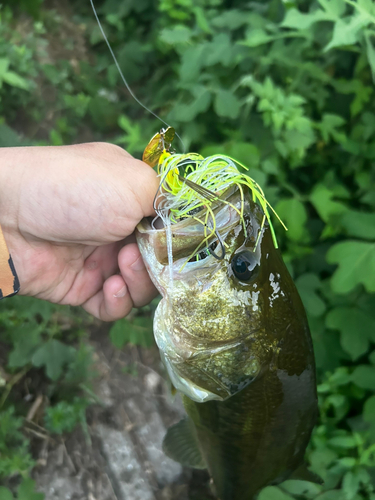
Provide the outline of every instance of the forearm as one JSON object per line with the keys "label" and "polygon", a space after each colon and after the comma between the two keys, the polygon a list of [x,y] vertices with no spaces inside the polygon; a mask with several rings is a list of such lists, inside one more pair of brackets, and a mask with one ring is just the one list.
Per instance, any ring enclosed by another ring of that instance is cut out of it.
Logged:
{"label": "forearm", "polygon": [[19,192],[19,185],[20,169],[18,165],[21,149],[19,148],[0,148],[0,223],[1,227],[0,232],[0,290],[1,298],[6,297],[15,293],[19,290],[19,283],[14,264],[18,259],[14,257],[16,247],[15,240],[15,235],[17,231],[17,211]]}
{"label": "forearm", "polygon": [[[20,185],[26,159],[25,152],[26,148],[0,148],[0,223],[8,243],[9,235],[18,230],[18,216],[17,212],[20,204]],[[33,148],[28,148],[28,161],[32,160],[33,156],[29,150]]]}

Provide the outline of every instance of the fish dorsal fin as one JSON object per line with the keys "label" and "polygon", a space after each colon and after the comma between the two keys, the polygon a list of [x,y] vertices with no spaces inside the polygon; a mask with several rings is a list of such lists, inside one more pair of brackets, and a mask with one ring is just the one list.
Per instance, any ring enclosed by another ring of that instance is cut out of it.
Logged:
{"label": "fish dorsal fin", "polygon": [[318,484],[323,484],[324,481],[316,474],[307,468],[307,464],[303,463],[287,478],[289,479],[300,480],[312,482]]}
{"label": "fish dorsal fin", "polygon": [[195,430],[191,421],[189,418],[185,418],[169,428],[163,442],[163,452],[169,457],[185,466],[200,469],[205,469],[206,465],[203,458],[198,445],[198,441]]}

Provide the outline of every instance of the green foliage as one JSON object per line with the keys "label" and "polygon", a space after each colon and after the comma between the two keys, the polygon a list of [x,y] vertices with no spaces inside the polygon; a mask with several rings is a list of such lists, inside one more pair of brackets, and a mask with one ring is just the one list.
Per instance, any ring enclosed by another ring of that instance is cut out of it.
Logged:
{"label": "green foliage", "polygon": [[[64,384],[74,382],[78,385],[81,381],[90,379],[91,350],[82,344],[77,348],[71,345],[67,345],[58,339],[69,336],[77,341],[83,334],[83,330],[79,329],[84,319],[73,311],[44,301],[27,297],[16,297],[6,303],[7,307],[0,313],[0,325],[3,331],[1,339],[9,345],[8,369],[12,372],[22,369],[42,368],[45,374],[51,382],[58,382]],[[65,331],[62,331],[62,321],[66,322]]]}
{"label": "green foliage", "polygon": [[63,366],[73,359],[74,356],[71,348],[54,339],[50,339],[37,349],[31,360],[34,366],[39,367],[44,366],[46,371],[46,375],[53,381],[57,380],[61,375],[63,370]]}
{"label": "green foliage", "polygon": [[368,292],[375,292],[375,245],[373,242],[353,241],[345,241],[336,244],[331,248],[327,254],[327,261],[330,263],[337,263],[339,266],[332,278],[332,289],[337,293],[347,293],[354,289],[357,285],[362,284]]}
{"label": "green foliage", "polygon": [[[79,423],[85,426],[85,411],[93,398],[82,397],[82,392],[89,393],[89,384],[92,377],[92,353],[90,348],[82,342],[84,316],[66,308],[28,297],[16,297],[3,302],[0,314],[0,342],[2,352],[7,354],[7,362],[0,370],[0,479],[19,474],[26,475],[34,463],[28,450],[29,444],[22,431],[23,425],[23,418],[29,407],[22,399],[22,382],[27,374],[37,385],[32,382],[28,390],[33,394],[42,392],[55,404],[45,409],[45,426],[48,431],[55,433],[70,432]],[[29,491],[31,499],[32,484],[25,481],[18,491],[18,498],[25,498]],[[70,344],[63,343],[63,339],[70,339]]]}
{"label": "green foliage", "polygon": [[[374,326],[375,316],[375,215],[375,9],[373,0],[267,0],[263,1],[173,0],[97,0],[98,12],[125,74],[138,98],[176,128],[187,148],[204,154],[225,153],[250,166],[249,174],[260,183],[268,198],[286,223],[290,231],[278,230],[279,245],[306,307],[314,342],[319,381],[320,418],[307,454],[310,467],[326,481],[322,486],[302,481],[287,481],[279,487],[267,487],[260,495],[260,500],[312,499],[323,500],[374,500],[375,382]],[[35,5],[39,19],[29,18],[25,28],[21,29],[12,2],[0,9],[0,145],[14,145],[18,143],[66,144],[86,140],[112,140],[139,156],[150,138],[161,126],[134,102],[124,88],[87,3],[73,0],[66,15],[25,0],[22,5]],[[13,377],[22,370],[40,370],[49,379],[51,396],[57,399],[49,410],[59,426],[59,395],[63,389],[81,387],[89,375],[90,355],[82,343],[65,346],[53,306],[48,306],[38,315],[33,302],[24,305],[20,318],[8,311],[0,314],[0,323],[10,350],[7,369]],[[152,344],[150,311],[116,323],[109,334],[117,348],[129,342],[147,347]],[[65,402],[74,408],[74,389]],[[58,39],[59,50],[50,42]],[[174,147],[183,148],[177,139]]]}
{"label": "green foliage", "polygon": [[0,478],[9,477],[19,473],[26,474],[34,463],[28,450],[29,441],[24,436],[21,431],[23,419],[15,416],[15,412],[14,407],[10,407],[6,410],[0,412]]}
{"label": "green foliage", "polygon": [[153,347],[154,343],[152,328],[152,318],[150,317],[137,316],[130,319],[126,318],[119,320],[111,327],[110,334],[111,340],[115,347],[121,348],[126,344],[138,345],[147,348]]}
{"label": "green foliage", "polygon": [[3,500],[44,500],[45,497],[44,494],[35,492],[35,481],[29,478],[25,478],[18,486],[16,496],[13,496],[12,492],[8,488],[0,486],[0,499]]}
{"label": "green foliage", "polygon": [[46,429],[52,433],[59,434],[73,431],[77,424],[80,423],[84,424],[85,420],[85,412],[87,407],[90,403],[90,401],[80,398],[74,398],[73,402],[69,403],[66,401],[61,401],[54,406],[46,409],[45,416],[45,423]]}

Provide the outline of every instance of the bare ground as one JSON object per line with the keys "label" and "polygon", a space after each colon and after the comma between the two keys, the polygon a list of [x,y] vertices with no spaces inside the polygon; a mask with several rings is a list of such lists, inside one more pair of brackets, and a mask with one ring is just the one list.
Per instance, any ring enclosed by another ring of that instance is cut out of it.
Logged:
{"label": "bare ground", "polygon": [[80,428],[67,438],[49,439],[40,439],[37,446],[38,464],[34,471],[38,491],[45,493],[46,500],[206,500],[215,498],[210,494],[208,474],[204,471],[194,471],[184,468],[164,455],[162,451],[162,440],[168,427],[179,420],[184,412],[179,396],[172,396],[169,385],[162,376],[162,369],[157,348],[145,349],[130,345],[120,351],[112,346],[106,333],[99,332],[91,341],[97,356],[96,369],[98,373],[94,390],[101,403],[93,406],[88,413],[88,425],[86,430]]}

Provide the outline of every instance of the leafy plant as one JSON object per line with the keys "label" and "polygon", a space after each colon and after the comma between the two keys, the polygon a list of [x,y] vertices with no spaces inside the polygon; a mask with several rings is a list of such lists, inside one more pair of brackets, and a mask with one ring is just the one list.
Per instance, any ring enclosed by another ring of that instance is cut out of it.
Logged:
{"label": "leafy plant", "polygon": [[110,331],[110,338],[115,347],[120,348],[127,344],[138,345],[147,348],[152,347],[154,343],[152,332],[152,318],[139,316],[129,319],[125,318],[116,322],[112,327]]}
{"label": "leafy plant", "polygon": [[[363,500],[374,499],[375,343],[374,329],[375,256],[375,99],[375,5],[371,0],[270,0],[260,1],[178,0],[130,0],[97,0],[98,11],[122,69],[138,98],[176,128],[185,146],[176,141],[175,148],[198,151],[203,154],[225,153],[250,166],[249,174],[261,184],[269,200],[290,228],[288,232],[279,231],[278,238],[283,256],[292,273],[306,308],[313,337],[319,381],[320,418],[307,454],[310,467],[325,478],[325,485],[289,480],[279,487],[271,486],[261,491],[260,500]],[[3,84],[0,90],[1,145],[13,145],[18,142],[60,144],[90,140],[113,140],[139,156],[150,138],[162,126],[135,103],[124,88],[87,3],[70,0],[69,23],[62,23],[61,13],[41,7],[38,21],[29,20],[28,29],[19,30],[13,3],[1,8],[0,51]],[[67,386],[78,388],[71,380],[87,380],[89,365],[83,342],[64,343],[55,309],[24,303],[19,318],[9,305],[0,314],[1,329],[11,353],[4,378],[6,391],[13,377],[22,370],[41,370],[48,378],[57,421],[59,398]],[[149,311],[114,324],[110,336],[118,348],[128,342],[151,346],[151,321]],[[61,50],[53,50],[49,40],[57,32]],[[69,36],[64,47],[61,34],[62,26]],[[74,390],[64,402],[74,406]],[[56,366],[49,362],[47,352],[56,357]],[[26,117],[20,121],[19,109]],[[48,103],[44,95],[53,96]]]}
{"label": "leafy plant", "polygon": [[70,432],[72,432],[79,422],[85,426],[85,412],[87,408],[91,403],[90,401],[82,398],[74,398],[73,402],[69,403],[65,401],[61,401],[52,407],[47,408],[45,412],[45,423],[46,429],[52,433],[59,434]]}
{"label": "leafy plant", "polygon": [[30,470],[34,463],[28,450],[29,442],[24,436],[21,431],[23,419],[15,416],[15,412],[14,407],[10,407],[4,411],[0,411],[0,478],[9,477],[19,473],[26,474]]}
{"label": "leafy plant", "polygon": [[[0,339],[3,353],[7,352],[7,361],[1,370],[0,405],[0,477],[5,478],[20,474],[26,476],[34,463],[28,450],[29,444],[22,431],[23,425],[23,417],[29,408],[22,397],[21,383],[28,373],[34,382],[29,387],[30,395],[43,393],[54,404],[44,410],[45,427],[47,431],[55,433],[70,432],[79,423],[85,428],[85,410],[93,400],[90,394],[90,381],[93,376],[92,367],[92,350],[81,341],[83,333],[80,328],[84,318],[80,314],[68,312],[66,308],[26,297],[17,297],[5,302],[0,314]],[[63,338],[70,338],[70,342],[79,343],[79,348],[63,342]],[[19,496],[23,494],[21,488]]]}
{"label": "leafy plant", "polygon": [[16,496],[13,496],[12,492],[6,487],[0,486],[0,496],[1,500],[44,500],[45,497],[44,494],[35,492],[35,481],[29,478],[25,478],[18,486]]}

